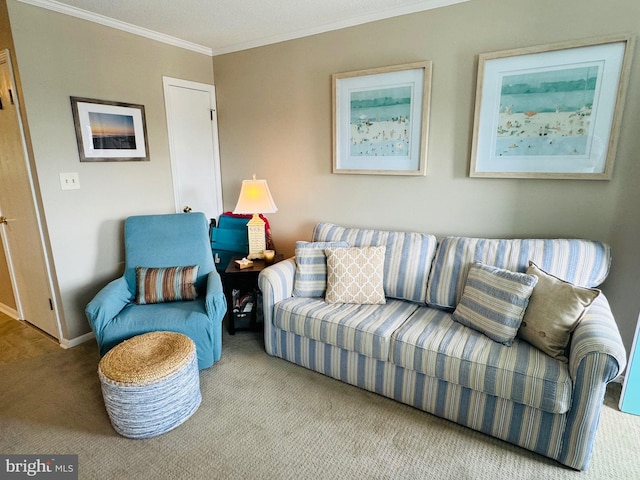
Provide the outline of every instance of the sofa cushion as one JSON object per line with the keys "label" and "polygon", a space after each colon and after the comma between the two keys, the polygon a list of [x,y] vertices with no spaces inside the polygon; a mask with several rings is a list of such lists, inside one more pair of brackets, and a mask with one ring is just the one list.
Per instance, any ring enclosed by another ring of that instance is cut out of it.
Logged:
{"label": "sofa cushion", "polygon": [[383,271],[385,250],[385,246],[375,247],[327,248],[325,252],[327,256],[327,280],[326,303],[332,303],[382,304],[386,303],[383,286]]}
{"label": "sofa cushion", "polygon": [[582,287],[593,288],[602,283],[607,276],[610,264],[610,247],[602,242],[576,239],[513,239],[507,240],[460,237],[446,237],[441,241],[437,251],[429,280],[426,301],[429,305],[441,308],[455,308],[459,302],[470,265],[474,261],[521,273],[525,273],[531,260],[545,271],[561,279]]}
{"label": "sofa cushion", "polygon": [[294,280],[293,293],[294,296],[308,297],[324,297],[326,291],[327,279],[327,274],[325,248],[334,247],[347,247],[350,245],[345,242],[315,242],[297,241],[295,249],[296,271]]}
{"label": "sofa cushion", "polygon": [[392,336],[390,358],[394,364],[474,390],[553,413],[566,413],[571,405],[572,384],[567,365],[550,357],[526,342],[516,339],[511,347],[495,342],[479,332],[466,327],[453,320],[451,314],[445,311],[421,306]]}
{"label": "sofa cushion", "polygon": [[517,335],[549,355],[566,363],[568,359],[565,355],[565,350],[569,342],[570,336],[588,308],[599,294],[599,290],[579,287],[548,274],[531,262],[527,273],[538,277],[538,282],[532,295],[521,326]]}
{"label": "sofa cushion", "polygon": [[290,297],[274,305],[274,324],[277,328],[381,360],[388,360],[390,339],[392,334],[419,306],[413,303],[390,299],[383,305],[329,304],[320,299],[297,297]]}
{"label": "sofa cushion", "polygon": [[533,290],[538,280],[536,276],[519,273],[485,265],[479,262],[474,262],[471,267],[466,281],[461,300],[453,314],[453,319],[484,334],[490,338],[505,345],[511,345],[519,329]]}
{"label": "sofa cushion", "polygon": [[424,303],[426,298],[426,286],[437,245],[436,236],[411,232],[391,232],[387,231],[352,228],[346,228],[327,223],[320,223],[314,228],[313,241],[345,241],[353,247],[376,246],[386,246],[384,270],[384,286],[385,296],[415,302]]}

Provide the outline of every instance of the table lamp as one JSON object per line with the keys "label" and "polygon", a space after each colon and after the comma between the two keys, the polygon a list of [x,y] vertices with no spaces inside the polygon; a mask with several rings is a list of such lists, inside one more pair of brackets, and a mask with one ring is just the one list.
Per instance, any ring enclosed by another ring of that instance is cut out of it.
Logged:
{"label": "table lamp", "polygon": [[233,212],[235,214],[249,214],[253,215],[251,219],[247,224],[248,232],[249,253],[247,259],[253,259],[264,258],[264,250],[266,249],[265,232],[265,223],[259,216],[259,214],[268,213],[274,213],[278,210],[270,192],[266,180],[262,179],[256,179],[254,174],[252,180],[243,180],[241,190],[237,204]]}

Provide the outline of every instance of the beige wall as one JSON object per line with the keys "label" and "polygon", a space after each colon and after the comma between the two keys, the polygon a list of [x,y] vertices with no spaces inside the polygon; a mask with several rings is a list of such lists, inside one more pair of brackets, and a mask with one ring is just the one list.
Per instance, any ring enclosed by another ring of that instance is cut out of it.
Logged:
{"label": "beige wall", "polygon": [[[82,310],[97,289],[120,272],[122,258],[121,221],[130,214],[173,211],[173,200],[161,76],[166,75],[209,84],[216,78],[225,209],[234,207],[241,181],[253,173],[268,180],[280,212],[269,216],[277,248],[291,255],[295,239],[308,239],[316,221],[330,221],[347,225],[423,231],[432,233],[492,236],[575,236],[607,241],[613,246],[614,262],[605,288],[627,345],[631,342],[640,305],[638,290],[640,219],[636,213],[640,192],[636,185],[640,175],[638,121],[640,117],[639,65],[640,48],[636,48],[613,180],[605,182],[473,179],[467,177],[478,53],[623,32],[640,35],[640,4],[635,0],[616,0],[615,5],[597,0],[538,0],[480,0],[213,58],[198,54],[11,0],[7,0],[23,88],[39,181],[63,303],[69,339],[90,331]],[[398,64],[425,59],[434,61],[427,177],[348,176],[331,174],[331,73]],[[80,164],[78,158],[69,101],[71,95],[145,104],[152,162]],[[60,191],[58,173],[78,171],[82,189],[74,191]]]}
{"label": "beige wall", "polygon": [[[629,349],[640,305],[639,254],[640,219],[636,213],[640,200],[639,124],[640,112],[640,47],[636,49],[613,179],[609,181],[470,179],[468,175],[478,53],[628,32],[640,35],[640,1],[622,0],[611,3],[598,0],[511,0],[475,0],[461,4],[255,49],[214,57],[218,108],[225,208],[233,208],[243,179],[254,173],[267,180],[280,211],[269,216],[277,249],[292,255],[295,239],[309,239],[313,225],[320,220],[346,225],[421,231],[438,235],[580,237],[606,241],[612,245],[614,261],[605,289]],[[433,75],[427,177],[331,175],[331,73],[406,63],[420,60],[433,60]]]}
{"label": "beige wall", "polygon": [[[162,81],[162,75],[213,84],[213,69],[210,57],[12,0],[7,2],[22,83],[37,172],[65,316],[65,337],[70,340],[91,331],[83,313],[85,306],[100,287],[120,273],[123,259],[122,242],[122,221],[131,214],[174,212],[173,194]],[[135,162],[79,163],[69,96],[77,96],[141,104],[145,106],[151,162]],[[79,172],[81,190],[60,190],[60,172]]]}

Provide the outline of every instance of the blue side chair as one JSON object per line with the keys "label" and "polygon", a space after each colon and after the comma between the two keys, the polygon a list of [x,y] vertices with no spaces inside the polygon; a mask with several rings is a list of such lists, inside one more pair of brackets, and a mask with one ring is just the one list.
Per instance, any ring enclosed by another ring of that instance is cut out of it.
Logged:
{"label": "blue side chair", "polygon": [[[153,331],[171,331],[185,334],[195,342],[199,369],[207,368],[220,359],[222,347],[222,320],[226,312],[226,303],[220,276],[214,265],[206,216],[201,213],[181,213],[177,214],[135,216],[125,219],[125,270],[123,276],[107,284],[86,307],[85,313],[96,336],[101,356],[121,342],[134,336]],[[136,267],[165,267],[199,265],[196,287],[198,295],[195,300],[140,305],[135,303],[136,285]]]}

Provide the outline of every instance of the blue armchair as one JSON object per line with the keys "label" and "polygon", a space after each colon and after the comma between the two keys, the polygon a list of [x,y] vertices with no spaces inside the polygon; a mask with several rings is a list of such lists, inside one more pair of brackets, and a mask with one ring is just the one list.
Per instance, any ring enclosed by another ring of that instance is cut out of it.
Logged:
{"label": "blue armchair", "polygon": [[[107,284],[86,307],[85,313],[96,336],[101,356],[121,342],[136,335],[152,331],[172,331],[188,335],[196,344],[199,369],[207,368],[220,359],[222,346],[222,320],[226,312],[226,302],[220,277],[214,265],[206,217],[201,213],[182,213],[177,214],[133,216],[125,219],[125,270],[123,276]],[[135,303],[136,285],[136,267],[167,267],[199,265],[196,283],[197,300],[139,305]]]}

